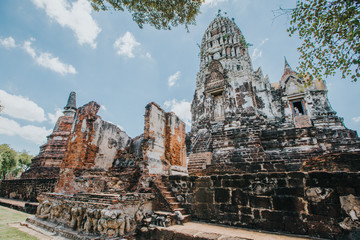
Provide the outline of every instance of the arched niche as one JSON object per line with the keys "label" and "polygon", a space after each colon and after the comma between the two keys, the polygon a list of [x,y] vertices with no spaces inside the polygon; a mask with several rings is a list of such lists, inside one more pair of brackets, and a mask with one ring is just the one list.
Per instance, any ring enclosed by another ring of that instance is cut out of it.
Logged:
{"label": "arched niche", "polygon": [[223,91],[225,86],[226,81],[225,76],[225,72],[223,67],[221,63],[217,60],[212,60],[208,68],[208,72],[210,72],[206,75],[205,86],[205,91],[207,94],[218,95],[222,94]]}
{"label": "arched niche", "polygon": [[215,121],[219,121],[224,120],[225,111],[224,107],[224,103],[223,94],[225,86],[226,80],[225,75],[226,77],[225,71],[221,63],[217,60],[213,60],[209,65],[208,70],[208,74],[206,75],[205,86],[205,94],[211,97],[213,102],[212,103],[212,120]]}

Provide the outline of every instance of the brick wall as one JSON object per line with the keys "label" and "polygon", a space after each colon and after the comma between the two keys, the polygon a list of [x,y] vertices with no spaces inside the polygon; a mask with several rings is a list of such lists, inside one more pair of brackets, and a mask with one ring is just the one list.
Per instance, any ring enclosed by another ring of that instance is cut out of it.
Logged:
{"label": "brick wall", "polygon": [[[298,172],[291,172],[287,173],[268,173],[254,174],[199,176],[169,176],[172,192],[177,196],[181,195],[184,199],[184,206],[194,219],[222,224],[275,231],[329,238],[346,234],[354,226],[359,226],[359,222],[350,220],[349,209],[358,208],[360,201],[360,173],[354,173],[336,172],[332,173],[324,172],[312,172],[308,173]],[[349,204],[347,199],[356,199],[355,203]]]}
{"label": "brick wall", "polygon": [[0,196],[6,198],[18,199],[27,201],[31,201],[36,202],[38,195],[44,192],[54,192],[54,187],[58,179],[52,178],[54,179],[25,179],[9,180],[5,180],[1,181],[0,186]]}

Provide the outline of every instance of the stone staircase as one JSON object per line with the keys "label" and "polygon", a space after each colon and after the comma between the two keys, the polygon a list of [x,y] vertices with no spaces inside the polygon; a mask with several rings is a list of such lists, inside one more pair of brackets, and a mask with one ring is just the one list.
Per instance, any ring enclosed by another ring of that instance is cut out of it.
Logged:
{"label": "stone staircase", "polygon": [[194,139],[192,144],[191,147],[191,152],[195,153],[198,152],[205,152],[209,151],[209,149],[211,142],[212,138],[211,137],[211,133],[209,132],[201,132],[203,133],[199,133],[199,135]]}
{"label": "stone staircase", "polygon": [[188,170],[189,173],[195,172],[204,169],[206,169],[207,165],[211,164],[211,160],[212,154],[211,152],[201,152],[199,153],[192,153],[189,155]]}
{"label": "stone staircase", "polygon": [[169,186],[163,182],[162,177],[155,177],[153,181],[154,184],[157,189],[162,197],[165,201],[167,206],[160,207],[160,209],[155,210],[154,213],[158,215],[164,216],[168,216],[173,219],[175,220],[176,217],[175,212],[178,211],[182,214],[184,218],[183,223],[188,222],[191,220],[191,215],[187,213],[186,209],[182,207],[182,203],[178,202],[176,198],[170,190],[170,186]]}

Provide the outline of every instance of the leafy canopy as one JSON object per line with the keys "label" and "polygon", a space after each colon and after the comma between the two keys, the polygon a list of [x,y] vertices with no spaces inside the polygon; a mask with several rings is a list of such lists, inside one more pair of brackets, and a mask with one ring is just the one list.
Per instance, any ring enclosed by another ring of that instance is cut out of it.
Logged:
{"label": "leafy canopy", "polygon": [[168,30],[179,25],[184,24],[186,28],[188,25],[195,24],[195,18],[200,12],[200,7],[204,0],[134,0],[89,0],[94,10],[97,11],[101,10],[104,11],[112,10],[119,11],[125,11],[125,9],[131,13],[134,21],[137,23],[140,28],[143,28],[144,24],[148,24],[158,29],[164,29]]}
{"label": "leafy canopy", "polygon": [[30,166],[33,156],[28,154],[24,151],[20,153],[17,152],[8,145],[6,144],[1,144],[0,147],[0,178],[5,180],[7,176],[11,175],[15,177],[17,177],[22,171],[26,171]]}
{"label": "leafy canopy", "polygon": [[291,12],[291,26],[287,29],[291,36],[297,32],[304,43],[297,49],[300,53],[300,65],[298,69],[303,77],[309,72],[314,77],[320,79],[324,76],[330,76],[335,74],[336,70],[340,70],[343,78],[350,76],[353,81],[357,81],[360,76],[360,0],[298,0],[296,6]]}
{"label": "leafy canopy", "polygon": [[15,168],[17,164],[17,152],[11,148],[6,144],[2,144],[1,146],[0,144],[0,162],[1,164],[0,169],[0,173],[2,177],[2,179],[5,179],[7,174]]}

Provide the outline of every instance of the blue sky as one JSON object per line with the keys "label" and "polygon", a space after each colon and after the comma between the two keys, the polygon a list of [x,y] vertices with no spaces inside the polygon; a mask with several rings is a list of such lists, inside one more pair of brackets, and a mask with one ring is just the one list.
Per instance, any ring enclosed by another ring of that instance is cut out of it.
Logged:
{"label": "blue sky", "polygon": [[[3,0],[0,12],[0,101],[4,107],[0,117],[0,144],[6,143],[18,151],[25,150],[35,155],[46,140],[45,136],[50,133],[71,91],[76,91],[78,107],[93,100],[102,105],[99,115],[105,120],[121,126],[132,138],[143,132],[145,104],[154,101],[168,111],[173,111],[190,125],[190,105],[195,89],[196,76],[200,63],[198,46],[207,27],[217,14],[219,8],[230,18],[234,18],[249,43],[254,44],[249,49],[252,59],[254,70],[261,66],[264,73],[269,75],[271,83],[279,81],[283,72],[284,55],[292,67],[296,69],[299,55],[296,50],[301,42],[295,37],[289,38],[286,30],[289,20],[286,16],[274,19],[273,11],[281,7],[290,8],[295,6],[295,0],[209,0],[201,8],[201,13],[197,18],[197,25],[190,27],[188,33],[182,25],[169,31],[157,30],[149,26],[140,29],[131,19],[131,14],[120,12],[94,12],[86,0]],[[339,75],[327,80],[329,99],[338,116],[343,117],[348,128],[360,131],[360,92],[359,83],[353,83],[348,79],[342,80]]]}

